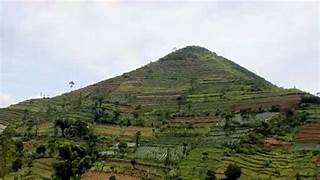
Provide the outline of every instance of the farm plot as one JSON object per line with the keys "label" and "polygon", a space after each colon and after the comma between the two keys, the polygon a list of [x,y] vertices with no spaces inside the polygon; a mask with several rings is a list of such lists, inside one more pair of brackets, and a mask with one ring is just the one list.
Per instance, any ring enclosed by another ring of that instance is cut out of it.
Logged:
{"label": "farm plot", "polygon": [[160,178],[164,176],[166,171],[170,170],[170,168],[168,168],[163,165],[153,163],[149,163],[138,160],[136,160],[136,163],[133,167],[131,160],[121,159],[107,159],[107,160],[94,163],[93,166],[88,172],[107,173],[117,174],[121,175],[125,175],[134,177],[138,177],[144,179],[162,179],[164,178]]}
{"label": "farm plot", "polygon": [[118,180],[138,180],[141,178],[128,175],[112,173],[102,172],[95,171],[91,171],[86,173],[81,177],[81,180],[100,180],[104,179],[106,180],[113,176]]}
{"label": "farm plot", "polygon": [[169,126],[175,127],[183,125],[188,125],[194,127],[209,127],[215,125],[215,124],[217,121],[215,117],[203,116],[196,116],[194,117],[176,117],[172,120],[170,121]]}
{"label": "farm plot", "polygon": [[212,129],[207,136],[201,139],[201,144],[208,146],[210,146],[214,145],[219,146],[223,144],[230,143],[239,143],[241,139],[242,138],[248,135],[249,132],[253,130],[253,128],[244,128],[231,130],[225,131],[223,129],[219,128],[214,128],[216,129]]}
{"label": "farm plot", "polygon": [[250,126],[255,125],[255,124],[263,121],[267,121],[271,119],[280,113],[267,112],[263,112],[265,113],[261,113],[249,115],[246,117],[242,117],[242,116],[238,114],[233,118],[232,117],[232,121],[240,125],[245,126]]}
{"label": "farm plot", "polygon": [[283,109],[295,107],[300,103],[301,99],[301,95],[288,95],[286,96],[282,96],[265,98],[261,98],[250,100],[252,99],[246,100],[244,100],[234,106],[234,109],[240,111],[240,109],[247,109],[249,108],[254,109],[265,108],[269,108],[272,106],[280,106],[281,109]]}
{"label": "farm plot", "polygon": [[314,122],[320,122],[320,106],[318,105],[312,105],[312,106],[305,108],[304,108],[301,110],[299,111],[302,112],[304,111],[308,113],[308,120]]}
{"label": "farm plot", "polygon": [[0,124],[5,125],[9,125],[7,124],[13,123],[21,119],[22,119],[22,113],[23,115],[22,111],[16,110],[14,110],[0,109]]}
{"label": "farm plot", "polygon": [[320,151],[320,144],[301,143],[295,143],[292,148],[295,151]]}
{"label": "farm plot", "polygon": [[209,127],[197,128],[191,128],[183,127],[175,128],[169,127],[158,133],[156,134],[161,137],[165,136],[168,137],[192,137],[203,136],[207,135],[210,130],[210,128]]}
{"label": "farm plot", "polygon": [[128,155],[134,159],[142,159],[157,162],[164,162],[166,158],[170,158],[170,161],[175,162],[179,161],[184,155],[183,154],[183,146],[141,146],[140,148],[139,146],[135,153]]}
{"label": "farm plot", "polygon": [[247,136],[249,132],[253,131],[255,127],[256,127],[263,121],[267,121],[274,117],[275,116],[279,114],[278,113],[266,112],[262,113],[261,113],[253,115],[248,115],[247,117],[243,117],[239,114],[235,115],[236,116],[231,119],[232,124],[236,124],[238,128],[224,130],[223,127],[225,125],[225,121],[221,121],[218,126],[218,127],[211,128],[211,129],[207,136],[201,139],[201,143],[205,145],[205,144],[210,145],[218,145],[229,143],[239,143],[242,138]]}
{"label": "farm plot", "polygon": [[52,165],[55,160],[52,158],[44,158],[40,159],[37,159],[32,162],[32,167],[25,167],[19,170],[17,173],[13,174],[8,174],[8,175],[3,178],[7,180],[16,179],[39,179],[52,179],[53,171],[54,173],[53,167]]}
{"label": "farm plot", "polygon": [[[155,142],[158,144],[165,145],[179,145],[177,146],[184,144],[182,143],[193,144],[197,144],[203,136],[193,136],[195,137],[190,136],[186,137],[176,136],[177,137],[171,136],[160,136],[159,138],[158,136],[156,140],[155,138]],[[150,143],[151,142],[147,142],[146,144]],[[153,144],[152,142],[151,144]]]}
{"label": "farm plot", "polygon": [[302,177],[313,179],[317,176],[317,171],[316,164],[312,160],[312,154],[301,155],[299,154],[288,152],[256,152],[253,154],[232,153],[227,155],[223,153],[223,149],[203,148],[198,148],[191,151],[189,156],[179,164],[181,174],[183,179],[201,179],[198,177],[205,177],[206,170],[215,170],[218,178],[224,178],[224,172],[229,164],[237,164],[242,170],[241,180],[252,179],[252,177],[256,177],[258,179],[295,179],[297,172]]}
{"label": "farm plot", "polygon": [[296,136],[296,141],[300,143],[311,143],[320,144],[320,123],[310,123],[301,127]]}
{"label": "farm plot", "polygon": [[152,128],[142,127],[131,126],[127,127],[113,126],[107,125],[103,125],[99,124],[94,126],[94,132],[98,135],[103,135],[122,136],[127,136],[131,137],[135,136],[138,131],[140,131],[142,137],[152,137],[153,135],[153,133]]}

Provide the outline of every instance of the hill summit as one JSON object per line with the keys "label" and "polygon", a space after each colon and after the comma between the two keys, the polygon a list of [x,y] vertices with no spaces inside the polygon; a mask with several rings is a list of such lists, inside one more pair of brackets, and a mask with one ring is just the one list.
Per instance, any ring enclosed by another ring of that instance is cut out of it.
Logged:
{"label": "hill summit", "polygon": [[[196,46],[189,46],[177,50],[161,58],[157,61],[117,77],[103,81],[68,94],[66,95],[80,94],[87,98],[95,96],[99,94],[105,97],[110,102],[124,104],[134,107],[138,106],[147,111],[157,109],[169,109],[173,111],[177,110],[178,104],[178,100],[185,103],[184,107],[190,107],[188,111],[193,110],[197,112],[206,111],[214,112],[217,108],[222,109],[239,109],[242,101],[259,98],[268,97],[268,98],[288,93],[289,91],[279,88],[262,78],[237,64],[202,47]],[[280,104],[277,100],[272,103],[262,103],[254,106],[255,108]],[[300,99],[296,97],[292,97],[294,101]]]}

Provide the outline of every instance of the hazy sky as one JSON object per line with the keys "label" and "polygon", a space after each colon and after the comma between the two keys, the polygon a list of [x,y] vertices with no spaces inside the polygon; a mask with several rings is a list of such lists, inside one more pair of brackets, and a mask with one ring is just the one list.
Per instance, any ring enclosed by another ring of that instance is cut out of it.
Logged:
{"label": "hazy sky", "polygon": [[189,45],[198,45],[203,46],[245,67],[279,86],[291,88],[295,86],[303,90],[313,93],[320,91],[320,3],[315,1],[259,1],[191,1],[187,2],[179,1],[172,2],[166,1],[80,1],[74,2],[54,1],[0,0],[0,59],[1,63],[0,80],[0,107],[32,97],[40,96],[40,92],[52,96],[69,90],[68,82],[72,80],[76,83],[75,88],[91,84],[95,82],[109,78],[137,68],[172,51],[173,47],[180,48]]}

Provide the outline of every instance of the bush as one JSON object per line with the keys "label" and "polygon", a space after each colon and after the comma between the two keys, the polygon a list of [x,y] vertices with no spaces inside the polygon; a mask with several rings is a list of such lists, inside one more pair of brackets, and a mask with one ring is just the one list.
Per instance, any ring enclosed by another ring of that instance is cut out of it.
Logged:
{"label": "bush", "polygon": [[17,172],[20,168],[21,170],[22,164],[22,160],[19,158],[17,159],[12,162],[12,166],[11,167],[14,172]]}
{"label": "bush", "polygon": [[272,105],[270,109],[270,112],[279,112],[280,110],[280,106],[278,105]]}
{"label": "bush", "polygon": [[118,148],[121,155],[124,156],[125,152],[126,154],[127,148],[127,143],[123,142],[121,142],[120,144],[119,142]]}
{"label": "bush", "polygon": [[59,147],[59,157],[63,158],[61,159],[70,160],[72,155],[72,154],[70,150],[69,146],[61,146],[63,147]]}
{"label": "bush", "polygon": [[41,156],[45,155],[46,149],[47,148],[43,145],[41,145],[37,147],[36,150],[37,154],[40,156]]}
{"label": "bush", "polygon": [[53,165],[56,178],[54,179],[59,179],[68,180],[74,175],[72,170],[72,166],[71,166],[70,162],[66,161],[61,161],[63,162],[58,162]]}
{"label": "bush", "polygon": [[212,170],[208,170],[206,174],[206,176],[205,180],[216,180],[217,179],[215,173],[216,172]]}
{"label": "bush", "polygon": [[229,180],[238,180],[236,179],[240,178],[241,174],[241,168],[238,166],[234,164],[229,164],[229,165],[224,173],[225,173],[226,179]]}
{"label": "bush", "polygon": [[22,156],[24,148],[23,142],[20,140],[18,140],[15,144],[17,154],[20,156]]}
{"label": "bush", "polygon": [[116,177],[113,175],[109,177],[109,180],[116,180]]}
{"label": "bush", "polygon": [[301,103],[307,103],[316,104],[320,104],[320,97],[312,95],[304,95],[301,100]]}

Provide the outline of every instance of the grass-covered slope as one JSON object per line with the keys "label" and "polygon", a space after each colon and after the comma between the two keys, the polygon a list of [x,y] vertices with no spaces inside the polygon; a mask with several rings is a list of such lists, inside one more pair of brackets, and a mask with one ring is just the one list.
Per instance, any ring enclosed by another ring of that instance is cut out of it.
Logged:
{"label": "grass-covered slope", "polygon": [[[196,46],[189,46],[173,52],[158,60],[143,67],[117,77],[100,82],[78,90],[49,99],[31,100],[14,105],[7,109],[1,109],[0,114],[0,123],[5,124],[19,120],[25,110],[35,113],[60,112],[67,109],[69,116],[87,111],[92,108],[93,100],[100,100],[104,108],[122,113],[132,113],[145,114],[157,110],[163,110],[173,112],[179,111],[194,113],[214,112],[221,109],[236,110],[248,108],[256,109],[261,108],[266,108],[276,105],[285,108],[295,105],[300,101],[300,91],[296,90],[284,90],[273,85],[269,82],[239,65],[204,48]],[[90,117],[90,115],[80,115],[80,117]]]}

